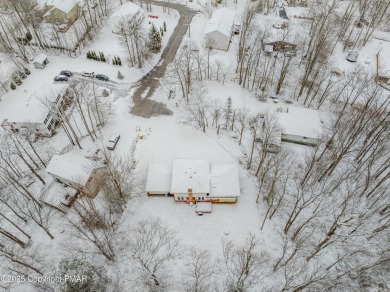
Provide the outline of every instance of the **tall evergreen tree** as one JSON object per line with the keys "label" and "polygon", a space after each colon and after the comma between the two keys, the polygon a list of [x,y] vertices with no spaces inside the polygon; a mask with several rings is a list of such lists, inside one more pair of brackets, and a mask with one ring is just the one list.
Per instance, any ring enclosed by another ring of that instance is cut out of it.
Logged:
{"label": "tall evergreen tree", "polygon": [[149,42],[148,46],[150,51],[154,53],[156,53],[160,51],[161,49],[161,37],[160,33],[157,29],[153,23],[149,33]]}

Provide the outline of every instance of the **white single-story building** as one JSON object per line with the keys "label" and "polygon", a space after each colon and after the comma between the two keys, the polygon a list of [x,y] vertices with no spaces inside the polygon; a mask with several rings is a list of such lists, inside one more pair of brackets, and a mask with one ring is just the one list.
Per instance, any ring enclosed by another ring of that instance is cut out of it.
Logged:
{"label": "white single-story building", "polygon": [[120,31],[119,24],[121,20],[130,19],[133,17],[141,17],[144,13],[143,9],[139,6],[132,2],[128,2],[120,6],[110,17],[108,22],[110,27],[111,27],[112,33],[119,34],[123,33]]}
{"label": "white single-story building", "polygon": [[101,171],[104,166],[77,154],[70,153],[59,155],[54,155],[46,168],[46,172],[50,174],[56,182],[71,187],[76,190],[81,194],[93,198],[96,196],[104,182]]}
{"label": "white single-story building", "polygon": [[49,62],[47,55],[46,55],[42,53],[35,57],[33,63],[35,67],[35,68],[40,69],[44,69]]}
{"label": "white single-story building", "polygon": [[233,33],[234,21],[235,13],[231,10],[225,7],[224,7],[215,11],[207,24],[205,32],[206,42],[208,46],[212,46],[213,48],[227,51],[229,47],[231,38]]}
{"label": "white single-story building", "polygon": [[[54,126],[58,121],[58,117],[54,114],[50,113],[44,102],[51,102],[51,106],[54,108],[65,107],[66,102],[65,99],[67,92],[68,85],[64,84],[56,84],[52,85],[47,85],[40,88],[40,90],[31,94],[26,94],[25,99],[25,104],[22,106],[9,113],[8,117],[2,122],[1,126],[5,129],[15,132],[18,132],[28,128],[38,136],[42,136],[51,137],[54,132]],[[47,101],[40,100],[45,97]]]}
{"label": "white single-story building", "polygon": [[170,195],[171,188],[172,170],[172,164],[166,163],[149,163],[149,169],[147,179],[146,189],[149,195]]}
{"label": "white single-story building", "polygon": [[282,141],[289,142],[311,146],[316,146],[319,144],[322,134],[322,124],[319,116],[319,112],[316,110],[306,108],[296,107],[289,107],[287,112],[281,113],[279,117],[279,123],[282,129],[281,133],[282,133],[281,137]]}
{"label": "white single-story building", "polygon": [[234,203],[240,195],[238,168],[235,164],[210,164],[208,159],[174,159],[173,164],[165,163],[150,163],[147,179],[146,188],[148,195],[168,195],[173,196],[176,202],[193,202]]}
{"label": "white single-story building", "polygon": [[171,187],[171,194],[173,194],[176,201],[185,201],[190,200],[201,201],[205,201],[210,192],[209,169],[210,167],[208,159],[175,159],[173,162],[172,176]]}

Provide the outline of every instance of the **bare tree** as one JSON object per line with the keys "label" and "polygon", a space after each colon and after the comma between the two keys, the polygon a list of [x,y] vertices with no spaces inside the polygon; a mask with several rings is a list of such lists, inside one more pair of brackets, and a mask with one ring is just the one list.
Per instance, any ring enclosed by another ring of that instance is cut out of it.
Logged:
{"label": "bare tree", "polygon": [[268,268],[269,256],[266,252],[258,250],[258,244],[254,235],[251,233],[243,246],[235,246],[233,242],[230,241],[223,245],[223,259],[226,267],[227,277],[227,289],[230,291],[240,292],[245,291],[261,281],[265,274]]}
{"label": "bare tree", "polygon": [[63,246],[71,252],[77,251],[84,252],[88,249],[92,253],[104,256],[108,261],[115,261],[117,252],[116,248],[119,244],[117,230],[119,226],[119,218],[115,218],[114,214],[109,210],[104,210],[103,208],[97,200],[92,201],[92,199],[86,197],[74,204],[71,213],[74,216],[68,217],[68,225],[71,231],[71,237],[75,240],[70,244],[68,243]]}
{"label": "bare tree", "polygon": [[[135,153],[136,141],[134,141],[129,153],[123,156],[106,151],[103,152],[103,156],[105,161],[105,165],[102,169],[101,174],[104,179],[102,185],[105,197],[113,211],[118,212],[123,212],[126,204],[133,196],[137,190],[136,166],[137,162],[135,158]],[[98,166],[101,167],[100,163]]]}
{"label": "bare tree", "polygon": [[199,128],[205,133],[208,126],[208,118],[210,107],[209,103],[206,99],[206,91],[204,87],[199,86],[194,88],[191,94],[191,98],[185,105],[185,109],[187,113],[186,122],[196,122]]}
{"label": "bare tree", "polygon": [[239,109],[236,115],[236,117],[238,125],[236,123],[235,127],[239,133],[240,136],[239,141],[239,145],[241,145],[243,134],[249,125],[248,120],[249,109],[245,108],[243,109]]}
{"label": "bare tree", "polygon": [[132,228],[129,245],[130,255],[137,273],[137,279],[144,287],[153,290],[166,286],[169,275],[168,263],[169,263],[181,256],[182,252],[179,242],[174,231],[163,224],[156,218],[149,218],[139,222]]}
{"label": "bare tree", "polygon": [[204,250],[199,250],[191,248],[189,252],[189,257],[186,264],[186,270],[184,274],[185,279],[183,285],[184,283],[184,291],[189,292],[203,292],[212,291],[212,280],[215,275],[218,271],[217,262],[213,261],[211,255],[208,251]]}
{"label": "bare tree", "polygon": [[128,59],[131,66],[136,66],[139,68],[143,67],[144,63],[148,56],[145,52],[147,52],[146,48],[148,40],[147,37],[147,33],[143,30],[144,16],[139,12],[129,17],[123,18],[119,23],[116,29],[118,32],[118,37],[120,41],[125,48],[128,54]]}

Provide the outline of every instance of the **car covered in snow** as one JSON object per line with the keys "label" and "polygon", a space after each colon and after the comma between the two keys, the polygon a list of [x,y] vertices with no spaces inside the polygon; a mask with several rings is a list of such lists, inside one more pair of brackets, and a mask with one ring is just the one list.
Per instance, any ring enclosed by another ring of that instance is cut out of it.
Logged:
{"label": "car covered in snow", "polygon": [[60,75],[67,76],[67,77],[71,77],[73,74],[71,71],[67,70],[62,70],[60,73]]}
{"label": "car covered in snow", "polygon": [[278,103],[279,100],[277,96],[271,96],[269,97],[274,103]]}
{"label": "car covered in snow", "polygon": [[69,80],[67,76],[61,75],[57,76],[54,78],[55,83],[56,82],[67,82]]}
{"label": "car covered in snow", "polygon": [[91,78],[95,77],[95,73],[93,72],[88,72],[84,71],[80,74],[84,77],[88,77]]}
{"label": "car covered in snow", "polygon": [[346,59],[351,62],[356,62],[359,55],[360,54],[356,51],[350,51],[347,56]]}
{"label": "car covered in snow", "polygon": [[111,136],[108,141],[106,146],[108,150],[113,150],[115,149],[118,142],[120,138],[120,135],[116,135],[118,136]]}
{"label": "car covered in snow", "polygon": [[101,74],[98,74],[94,77],[96,77],[96,79],[103,81],[108,81],[109,79],[109,77],[105,75]]}

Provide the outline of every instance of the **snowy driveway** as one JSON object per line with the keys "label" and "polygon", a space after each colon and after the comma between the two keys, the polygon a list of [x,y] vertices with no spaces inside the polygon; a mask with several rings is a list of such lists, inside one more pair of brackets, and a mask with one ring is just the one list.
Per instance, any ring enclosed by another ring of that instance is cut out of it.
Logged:
{"label": "snowy driveway", "polygon": [[153,1],[153,5],[161,6],[166,5],[173,9],[177,10],[180,14],[180,18],[178,24],[169,40],[168,44],[162,53],[161,60],[153,69],[138,82],[140,85],[135,92],[133,96],[133,102],[134,104],[130,112],[135,115],[147,118],[162,115],[170,115],[173,113],[163,103],[157,102],[149,99],[160,85],[159,79],[164,76],[167,66],[174,58],[179,48],[183,37],[186,33],[188,26],[196,12],[185,6],[172,3],[163,3],[159,1]]}

